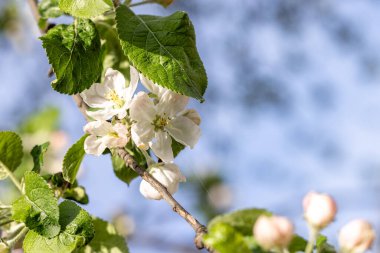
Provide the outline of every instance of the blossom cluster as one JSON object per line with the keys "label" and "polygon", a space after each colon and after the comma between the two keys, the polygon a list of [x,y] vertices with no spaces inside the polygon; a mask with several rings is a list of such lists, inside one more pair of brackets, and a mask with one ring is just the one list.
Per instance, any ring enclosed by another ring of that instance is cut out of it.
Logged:
{"label": "blossom cluster", "polygon": [[[84,125],[84,132],[90,135],[85,139],[84,148],[86,153],[100,156],[106,149],[121,148],[131,142],[145,154],[150,149],[161,162],[149,164],[148,172],[165,186],[172,195],[177,191],[179,182],[185,181],[185,177],[181,173],[178,166],[174,164],[174,158],[172,146],[173,140],[192,149],[196,144],[200,136],[200,116],[194,109],[185,109],[189,101],[189,97],[181,95],[154,83],[144,76],[131,66],[129,84],[122,73],[110,68],[106,70],[103,83],[96,83],[80,94],[84,101],[88,106],[87,114],[93,120]],[[140,191],[147,199],[161,199],[161,195],[147,183],[143,181],[140,186]],[[139,80],[147,91],[136,92]]]}
{"label": "blossom cluster", "polygon": [[[313,192],[309,192],[305,197],[303,201],[304,217],[308,225],[310,233],[309,238],[309,242],[305,252],[309,253],[313,252],[315,242],[318,238],[320,231],[329,225],[335,218],[337,211],[337,207],[333,198],[330,195]],[[261,215],[254,225],[253,232],[255,239],[262,248],[269,251],[282,252],[286,252],[287,247],[294,237],[294,227],[291,221],[285,217],[277,216],[269,216]],[[375,237],[375,232],[370,223],[362,219],[357,219],[350,222],[341,228],[338,239],[340,248],[339,252],[346,253],[363,253],[372,247]]]}

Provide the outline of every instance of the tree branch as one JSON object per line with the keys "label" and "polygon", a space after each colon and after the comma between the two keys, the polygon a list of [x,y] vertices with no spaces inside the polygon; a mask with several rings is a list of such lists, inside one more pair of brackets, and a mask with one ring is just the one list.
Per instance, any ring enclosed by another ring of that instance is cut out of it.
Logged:
{"label": "tree branch", "polygon": [[[154,189],[158,191],[166,202],[172,207],[173,211],[179,214],[187,223],[191,225],[195,232],[195,237],[194,242],[197,248],[200,249],[206,248],[209,252],[214,252],[214,250],[204,245],[202,239],[203,235],[207,233],[207,228],[203,225],[192,215],[177,202],[174,198],[163,185],[147,172],[143,169],[139,167],[133,156],[132,156],[123,148],[118,148],[116,151],[119,156],[123,159],[127,166],[136,171],[141,178],[149,183]],[[72,96],[78,108],[85,118],[88,120],[88,117],[86,113],[87,106],[82,99],[79,94],[77,94]],[[40,18],[40,15],[38,11],[37,2],[34,0],[27,0],[32,10],[32,13],[37,24]],[[42,34],[46,32],[40,29],[41,33]]]}

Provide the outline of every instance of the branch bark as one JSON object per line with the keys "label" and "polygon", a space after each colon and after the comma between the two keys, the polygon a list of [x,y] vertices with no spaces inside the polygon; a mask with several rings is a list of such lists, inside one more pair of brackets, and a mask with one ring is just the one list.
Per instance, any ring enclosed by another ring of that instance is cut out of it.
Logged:
{"label": "branch bark", "polygon": [[[116,152],[124,161],[126,165],[136,171],[141,178],[151,184],[153,188],[157,190],[161,194],[163,198],[172,208],[172,210],[182,217],[193,229],[195,232],[195,237],[194,241],[195,245],[198,249],[206,249],[210,252],[215,252],[214,250],[208,247],[204,244],[202,239],[203,235],[207,233],[207,228],[203,225],[192,215],[178,202],[174,198],[162,184],[147,172],[143,169],[139,167],[133,156],[132,156],[123,148],[118,148]],[[72,97],[80,111],[88,122],[88,117],[86,113],[87,106],[79,95],[77,94],[72,96]],[[38,9],[36,0],[27,0],[30,6],[35,20],[38,23],[40,16]],[[40,29],[42,35],[46,32]]]}

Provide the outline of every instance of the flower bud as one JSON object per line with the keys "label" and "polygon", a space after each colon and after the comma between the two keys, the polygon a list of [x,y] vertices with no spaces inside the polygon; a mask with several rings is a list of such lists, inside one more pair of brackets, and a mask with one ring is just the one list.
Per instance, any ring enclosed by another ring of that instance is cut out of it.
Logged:
{"label": "flower bud", "polygon": [[375,232],[371,225],[365,220],[358,219],[352,221],[347,224],[340,230],[339,235],[339,243],[341,250],[341,252],[346,253],[362,253],[369,249],[372,245],[375,238]]}
{"label": "flower bud", "polygon": [[303,203],[304,213],[304,217],[308,223],[313,229],[320,230],[327,226],[334,220],[337,210],[336,204],[333,198],[326,194],[322,194],[314,192],[309,192],[304,198]]}
{"label": "flower bud", "polygon": [[[170,194],[174,194],[178,190],[179,182],[185,182],[186,178],[182,175],[177,165],[171,163],[162,165],[149,168],[149,173],[164,186],[165,186]],[[156,190],[147,182],[143,180],[140,185],[140,191],[143,196],[148,199],[153,199],[158,200],[162,199],[161,194]]]}
{"label": "flower bud", "polygon": [[294,228],[291,222],[287,218],[278,216],[274,216],[270,217],[266,216],[260,216],[256,222],[253,229],[254,237],[258,244],[265,250],[270,250],[274,248],[280,248],[282,249],[287,247],[293,237],[293,232]]}

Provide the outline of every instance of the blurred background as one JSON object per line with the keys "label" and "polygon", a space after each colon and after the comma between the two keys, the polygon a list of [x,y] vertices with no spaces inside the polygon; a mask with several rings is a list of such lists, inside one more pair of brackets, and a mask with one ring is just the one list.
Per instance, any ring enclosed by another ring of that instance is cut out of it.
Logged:
{"label": "blurred background", "polygon": [[[302,217],[302,198],[310,189],[332,194],[338,203],[339,212],[335,223],[323,232],[336,244],[337,230],[351,219],[359,217],[369,219],[380,233],[380,84],[380,2],[374,0],[348,1],[318,0],[311,1],[297,0],[178,0],[167,9],[153,5],[133,8],[139,13],[166,15],[178,10],[187,10],[195,26],[198,48],[208,73],[209,85],[203,105],[193,100],[191,106],[199,111],[202,117],[202,138],[194,150],[186,150],[179,155],[177,162],[188,179],[175,196],[186,208],[204,223],[218,213],[249,207],[263,207],[278,214],[292,217],[298,234],[307,235],[307,229]],[[48,77],[49,65],[40,41],[38,30],[28,5],[23,0],[1,0],[0,8],[0,130],[16,130],[23,136],[26,155],[33,146],[52,139],[54,144],[49,159],[52,168],[60,170],[60,160],[69,146],[83,134],[82,129],[85,122],[70,96],[61,95],[51,89],[50,82],[54,79]],[[193,247],[193,230],[162,201],[148,201],[141,196],[138,190],[140,179],[134,180],[129,187],[114,176],[109,156],[99,158],[86,156],[78,183],[86,187],[91,202],[83,207],[92,214],[115,223],[128,239],[131,252],[146,253],[199,252]],[[0,186],[0,199],[5,202],[13,199],[5,181]],[[70,22],[63,18],[56,22]],[[373,252],[380,250],[378,244]]]}

